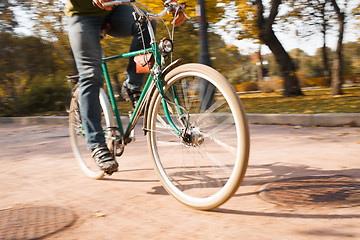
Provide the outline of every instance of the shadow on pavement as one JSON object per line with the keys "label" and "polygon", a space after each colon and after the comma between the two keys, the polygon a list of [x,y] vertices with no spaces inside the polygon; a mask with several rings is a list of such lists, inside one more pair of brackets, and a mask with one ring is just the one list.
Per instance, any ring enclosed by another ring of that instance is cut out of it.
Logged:
{"label": "shadow on pavement", "polygon": [[360,218],[360,214],[347,214],[343,215],[339,214],[310,214],[288,213],[270,213],[251,211],[235,210],[220,208],[218,208],[211,211],[212,212],[218,213],[233,214],[241,215],[254,216],[270,217],[283,218],[293,218],[314,219],[343,219],[356,218]]}
{"label": "shadow on pavement", "polygon": [[311,166],[296,164],[290,164],[277,162],[272,164],[256,165],[249,165],[243,182],[241,186],[259,186],[264,184],[289,178],[299,177],[306,176],[319,176],[340,175],[344,175],[355,178],[360,178],[360,168],[337,170],[325,170],[309,167]]}

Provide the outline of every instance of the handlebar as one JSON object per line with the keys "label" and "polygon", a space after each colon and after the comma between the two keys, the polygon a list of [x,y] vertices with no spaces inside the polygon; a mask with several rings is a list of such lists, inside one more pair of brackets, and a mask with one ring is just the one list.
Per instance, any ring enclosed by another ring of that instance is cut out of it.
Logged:
{"label": "handlebar", "polygon": [[135,2],[135,0],[115,0],[108,2],[104,2],[103,4],[104,8],[106,6],[115,5],[128,4],[132,2]]}
{"label": "handlebar", "polygon": [[146,13],[140,10],[136,4],[135,5],[136,0],[114,0],[112,1],[103,3],[103,7],[108,6],[116,5],[129,4],[133,7],[137,14],[138,14],[141,16],[145,16],[151,19],[158,19],[164,16],[168,11],[168,10],[183,11],[184,16],[189,19],[190,19],[185,13],[179,4],[179,6],[176,6],[172,4],[170,4],[171,1],[169,0],[165,1],[164,4],[164,8],[159,14],[153,15],[155,14]]}

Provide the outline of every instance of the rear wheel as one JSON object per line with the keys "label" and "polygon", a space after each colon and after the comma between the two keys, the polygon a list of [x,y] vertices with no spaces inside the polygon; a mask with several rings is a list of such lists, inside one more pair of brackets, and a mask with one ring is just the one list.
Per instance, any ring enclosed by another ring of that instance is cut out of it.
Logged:
{"label": "rear wheel", "polygon": [[[78,96],[79,89],[76,89],[70,104],[69,119],[69,128],[71,145],[76,158],[79,164],[81,169],[84,173],[87,176],[94,179],[100,179],[104,176],[104,172],[98,167],[93,159],[92,159],[90,150],[87,149],[83,126],[80,114],[80,106]],[[102,88],[99,96],[101,105],[102,123],[103,129],[108,129],[112,126],[114,126],[114,120],[112,112],[111,107],[106,94]],[[109,141],[110,133],[110,132],[105,133],[107,141]]]}
{"label": "rear wheel", "polygon": [[187,64],[176,68],[166,75],[164,89],[171,118],[181,134],[176,133],[165,116],[159,92],[155,92],[150,104],[147,124],[149,149],[153,158],[156,170],[166,190],[179,201],[195,209],[208,210],[216,207],[222,204],[232,197],[240,185],[245,174],[248,162],[249,150],[249,135],[246,117],[239,98],[230,84],[222,75],[212,68],[199,64]]}

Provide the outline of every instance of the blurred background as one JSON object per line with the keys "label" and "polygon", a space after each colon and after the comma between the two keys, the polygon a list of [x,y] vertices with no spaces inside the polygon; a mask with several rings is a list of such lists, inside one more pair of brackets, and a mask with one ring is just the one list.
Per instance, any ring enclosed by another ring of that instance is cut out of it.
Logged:
{"label": "blurred background", "polygon": [[[237,1],[223,0],[187,0],[187,13],[192,17],[180,27],[176,27],[174,40],[175,50],[173,59],[184,58],[185,62],[200,62],[212,66],[228,78],[243,99],[246,111],[255,113],[261,104],[251,105],[254,100],[254,96],[247,102],[249,92],[264,95],[252,95],[263,99],[275,93],[278,98],[298,97],[302,99],[313,94],[309,89],[323,89],[319,94],[319,99],[326,97],[328,101],[327,105],[336,105],[339,96],[348,95],[344,101],[350,101],[348,109],[338,111],[353,112],[360,112],[360,34],[360,4],[358,0],[244,0]],[[59,115],[64,115],[69,98],[69,91],[65,76],[76,72],[67,36],[66,18],[63,13],[65,0],[1,0],[0,5],[0,116]],[[104,50],[106,55],[128,52],[131,39],[117,39],[106,37],[103,41]],[[110,64],[109,69],[115,84],[124,80],[127,60],[121,60]],[[162,0],[138,0],[157,13],[162,9]],[[167,35],[166,28],[160,24],[156,33],[159,40]],[[165,23],[170,23],[171,19],[168,15]],[[287,108],[294,108],[292,103]],[[313,97],[311,103],[316,104]]]}

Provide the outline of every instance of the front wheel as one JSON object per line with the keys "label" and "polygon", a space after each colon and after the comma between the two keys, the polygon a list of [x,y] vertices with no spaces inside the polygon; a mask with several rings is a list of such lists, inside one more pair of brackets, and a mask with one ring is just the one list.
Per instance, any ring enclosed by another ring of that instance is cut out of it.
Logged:
{"label": "front wheel", "polygon": [[[76,158],[80,166],[80,168],[86,176],[95,179],[100,179],[104,176],[104,172],[98,167],[92,158],[90,150],[87,149],[84,131],[80,114],[80,105],[78,97],[79,89],[77,88],[74,92],[73,97],[70,104],[69,115],[69,129],[71,145]],[[110,127],[114,126],[114,119],[110,104],[106,94],[104,90],[100,88],[99,100],[100,98],[102,121],[102,125],[104,130],[110,129]],[[106,136],[111,134],[109,131],[104,133],[108,143],[111,136]]]}
{"label": "front wheel", "polygon": [[166,75],[164,90],[166,97],[166,104],[168,108],[173,122],[180,132],[180,134],[174,130],[166,117],[159,92],[155,92],[149,107],[147,126],[148,134],[148,145],[154,162],[155,168],[165,189],[179,201],[193,208],[203,210],[210,210],[222,204],[234,195],[241,183],[247,168],[249,153],[249,134],[246,116],[239,98],[230,84],[222,75],[215,70],[207,66],[199,64],[187,64],[176,68]]}

